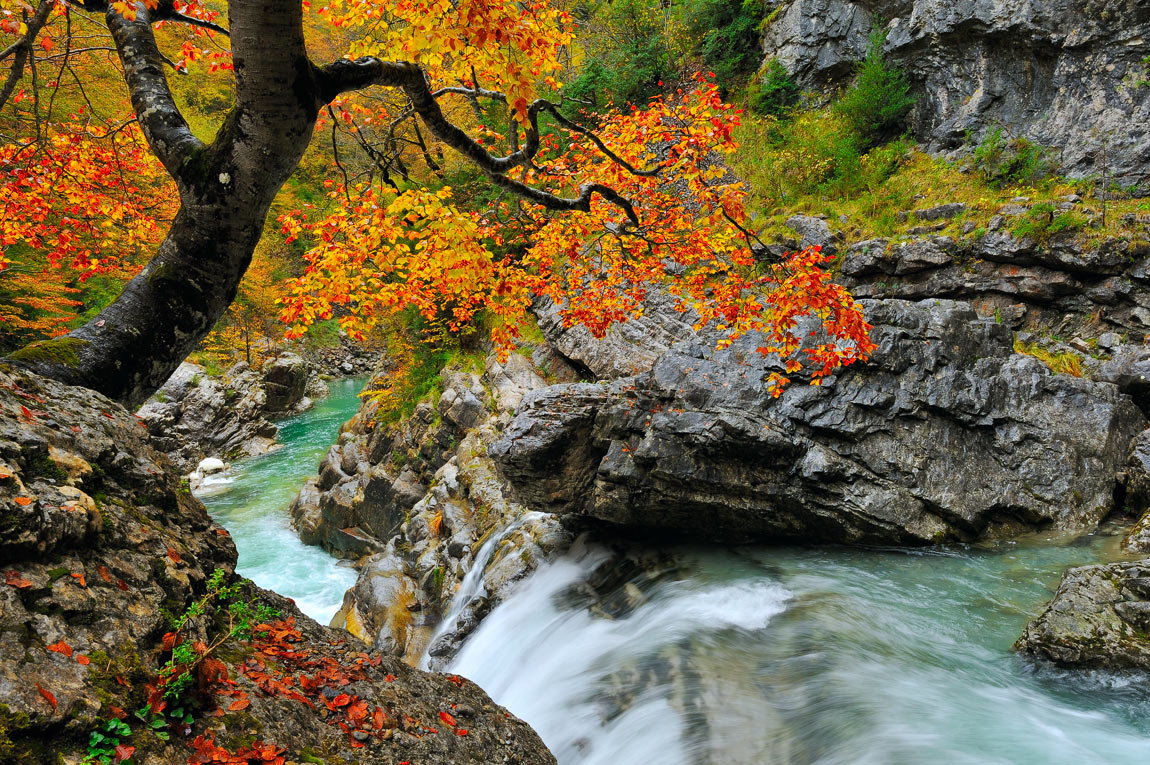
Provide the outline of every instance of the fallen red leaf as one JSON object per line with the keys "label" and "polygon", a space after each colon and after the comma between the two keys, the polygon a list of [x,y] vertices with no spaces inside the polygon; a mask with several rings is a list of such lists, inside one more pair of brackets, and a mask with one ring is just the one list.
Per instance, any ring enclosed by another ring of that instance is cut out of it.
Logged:
{"label": "fallen red leaf", "polygon": [[469,730],[460,728],[455,730],[456,735],[460,736],[464,736],[468,735],[468,731]]}
{"label": "fallen red leaf", "polygon": [[250,704],[250,699],[245,696],[234,700],[228,707],[228,711],[238,711],[247,708]]}
{"label": "fallen red leaf", "polygon": [[63,641],[62,640],[50,645],[46,646],[47,650],[53,652],[60,653],[68,657],[73,657],[73,648]]}
{"label": "fallen red leaf", "polygon": [[27,420],[32,421],[36,419],[36,415],[29,409],[22,404],[20,408],[21,412],[21,416]]}
{"label": "fallen red leaf", "polygon": [[336,707],[340,707],[345,706],[349,704],[351,700],[349,694],[339,694],[332,699],[332,705]]}
{"label": "fallen red leaf", "polygon": [[13,501],[20,506],[27,506],[32,504],[34,500],[32,498],[21,496],[16,496]]}
{"label": "fallen red leaf", "polygon": [[75,658],[78,663],[82,665],[86,666],[90,664],[90,659],[85,655],[77,654]]}
{"label": "fallen red leaf", "polygon": [[114,751],[115,757],[115,762],[121,762],[130,758],[133,754],[135,750],[135,747],[123,744],[122,744],[115,747]]}
{"label": "fallen red leaf", "polygon": [[167,551],[168,556],[173,562],[177,563],[181,563],[181,558],[177,551],[173,548],[169,547]]}
{"label": "fallen red leaf", "polygon": [[439,711],[439,717],[443,722],[452,727],[456,727],[456,721],[454,717],[448,713],[444,711]]}
{"label": "fallen red leaf", "polygon": [[109,570],[105,565],[102,564],[98,566],[97,570],[99,574],[104,581],[108,583],[113,583],[113,578]]}
{"label": "fallen red leaf", "polygon": [[38,683],[36,683],[36,687],[43,698],[50,704],[54,711],[56,710],[58,705],[56,697],[51,693],[45,689]]}
{"label": "fallen red leaf", "polygon": [[5,583],[10,586],[20,589],[30,588],[35,586],[34,583],[26,579],[22,578],[19,572],[14,570],[8,570],[5,575]]}
{"label": "fallen red leaf", "polygon": [[126,591],[130,588],[128,586],[123,579],[117,579],[117,585],[121,590]]}
{"label": "fallen red leaf", "polygon": [[127,714],[122,708],[114,706],[109,706],[109,716],[115,719],[121,719],[126,718]]}
{"label": "fallen red leaf", "polygon": [[175,646],[177,637],[176,633],[169,632],[164,634],[162,637],[161,646],[164,651],[171,651]]}
{"label": "fallen red leaf", "polygon": [[71,577],[75,578],[80,584],[82,587],[86,587],[86,579],[84,573],[72,573]]}

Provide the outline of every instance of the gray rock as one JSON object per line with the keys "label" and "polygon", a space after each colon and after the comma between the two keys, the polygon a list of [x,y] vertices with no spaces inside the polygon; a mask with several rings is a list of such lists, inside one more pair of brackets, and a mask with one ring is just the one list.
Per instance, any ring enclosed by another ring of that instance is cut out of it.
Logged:
{"label": "gray rock", "polygon": [[914,215],[917,220],[924,221],[931,221],[948,220],[957,217],[967,211],[967,206],[962,203],[950,203],[929,208],[916,210],[914,211]]}
{"label": "gray rock", "polygon": [[296,409],[305,395],[311,371],[306,363],[299,355],[292,353],[282,353],[275,358],[266,362],[263,368],[263,384],[265,392],[265,406],[268,412],[284,412]]}
{"label": "gray rock", "polygon": [[1150,669],[1150,640],[1146,637],[1150,624],[1150,559],[1136,562],[1077,567],[1066,572],[1053,598],[1038,617],[1028,624],[1015,646],[1018,651],[1068,667],[1120,669]]}
{"label": "gray rock", "polygon": [[818,247],[829,254],[834,254],[836,250],[834,238],[826,221],[822,219],[804,215],[793,215],[787,219],[786,225],[800,235],[800,241],[799,245],[801,248]]}
{"label": "gray rock", "polygon": [[764,52],[780,61],[803,88],[832,92],[847,83],[866,51],[868,35],[880,20],[889,22],[885,49],[892,60],[906,69],[918,98],[910,120],[915,135],[932,149],[943,153],[963,146],[969,132],[979,139],[994,126],[1006,125],[1010,135],[1025,136],[1040,145],[1058,148],[1065,170],[1082,177],[1100,172],[1099,158],[1105,153],[1112,173],[1128,182],[1142,182],[1150,150],[1150,89],[1135,84],[1146,77],[1145,59],[1150,52],[1150,19],[1139,1],[1084,5],[1072,0],[791,0],[774,12],[763,36]]}
{"label": "gray rock", "polygon": [[650,373],[610,385],[560,385],[526,396],[519,414],[489,451],[528,507],[613,524],[729,541],[780,539],[914,544],[1005,535],[1036,527],[1091,528],[1111,510],[1116,477],[1145,421],[1138,409],[1112,385],[1052,374],[1039,360],[1011,353],[1008,327],[979,319],[967,303],[868,301],[867,308],[878,349],[869,363],[848,368],[819,388],[793,382],[776,401],[763,380],[776,363],[755,353],[758,339],[750,335],[720,353],[707,341],[685,342],[663,356]]}

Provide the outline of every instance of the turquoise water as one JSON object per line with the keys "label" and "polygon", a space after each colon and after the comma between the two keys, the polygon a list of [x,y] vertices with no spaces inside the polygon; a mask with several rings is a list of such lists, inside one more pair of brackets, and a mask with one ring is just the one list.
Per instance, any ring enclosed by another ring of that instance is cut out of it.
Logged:
{"label": "turquoise water", "polygon": [[310,411],[279,422],[281,448],[269,454],[236,462],[227,473],[215,476],[197,493],[212,515],[231,532],[239,554],[237,571],[262,586],[294,600],[302,611],[322,623],[327,624],[340,605],[344,591],[353,585],[357,574],[351,566],[341,563],[318,547],[304,545],[290,526],[288,507],[307,478],[315,475],[324,453],[336,440],[340,426],[354,415],[360,402],[357,396],[366,378],[352,378],[329,382],[330,396],[320,399]]}
{"label": "turquoise water", "polygon": [[[641,551],[641,565],[619,564],[620,550],[635,558],[636,550],[584,543],[531,576],[484,620],[449,668],[469,677],[539,731],[562,765],[1095,765],[1141,765],[1150,761],[1150,681],[1145,675],[1062,671],[1027,661],[1010,650],[1025,624],[1048,600],[1066,567],[1120,558],[1112,530],[1079,538],[1049,534],[982,546],[957,546],[933,550],[770,547],[723,549],[669,548]],[[290,527],[285,509],[357,406],[358,380],[337,382],[314,410],[281,423],[284,448],[270,455],[240,462],[202,497],[214,516],[232,532],[239,550],[239,571],[260,584],[297,600],[304,612],[328,622],[356,573],[315,547],[304,547]]]}
{"label": "turquoise water", "polygon": [[472,679],[537,730],[563,765],[680,765],[997,763],[1019,765],[1147,763],[1150,759],[1150,683],[1143,675],[1067,672],[1033,664],[1010,651],[1025,624],[1049,598],[1066,567],[1116,557],[1118,537],[1100,534],[1076,540],[1046,535],[1012,543],[935,550],[819,548],[661,549],[656,574],[624,575],[600,598],[588,600],[586,585],[612,556],[604,547],[589,545],[538,571],[487,617],[449,668]]}

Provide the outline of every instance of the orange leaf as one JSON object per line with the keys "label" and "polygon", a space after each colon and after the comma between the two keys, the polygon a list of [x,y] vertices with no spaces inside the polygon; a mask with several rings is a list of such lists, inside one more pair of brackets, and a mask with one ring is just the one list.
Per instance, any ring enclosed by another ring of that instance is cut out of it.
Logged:
{"label": "orange leaf", "polygon": [[448,713],[444,711],[439,711],[439,717],[443,722],[452,727],[456,727],[456,721],[454,717]]}
{"label": "orange leaf", "polygon": [[250,704],[250,700],[246,695],[233,701],[228,707],[228,711],[238,711],[247,708]]}
{"label": "orange leaf", "polygon": [[468,735],[468,731],[469,730],[460,728],[455,730],[456,735],[460,736],[464,736]]}
{"label": "orange leaf", "polygon": [[82,665],[86,666],[90,664],[90,659],[85,655],[77,654],[75,658],[78,663]]}
{"label": "orange leaf", "polygon": [[173,562],[177,563],[181,563],[181,558],[177,551],[173,548],[169,547],[167,551],[168,556]]}
{"label": "orange leaf", "polygon": [[97,570],[99,574],[104,581],[108,583],[112,583],[113,579],[109,570],[105,565],[102,564],[98,566]]}
{"label": "orange leaf", "polygon": [[5,575],[5,583],[10,586],[20,589],[30,588],[35,586],[34,583],[26,579],[22,578],[19,572],[14,570],[8,570]]}
{"label": "orange leaf", "polygon": [[73,648],[63,641],[62,640],[50,645],[46,646],[47,650],[53,652],[60,653],[68,657],[73,657]]}
{"label": "orange leaf", "polygon": [[34,500],[32,498],[21,496],[16,496],[13,501],[20,506],[27,506],[32,504]]}
{"label": "orange leaf", "polygon": [[75,578],[80,584],[82,587],[86,587],[86,581],[84,573],[72,573],[71,577]]}
{"label": "orange leaf", "polygon": [[54,711],[56,710],[58,705],[57,700],[54,695],[45,689],[38,683],[36,683],[36,687],[43,698],[50,704]]}
{"label": "orange leaf", "polygon": [[349,694],[339,694],[332,699],[332,705],[336,707],[340,707],[347,706],[351,700]]}
{"label": "orange leaf", "polygon": [[121,762],[130,758],[133,754],[135,750],[135,747],[123,744],[122,744],[115,747],[114,751],[115,755],[115,762]]}

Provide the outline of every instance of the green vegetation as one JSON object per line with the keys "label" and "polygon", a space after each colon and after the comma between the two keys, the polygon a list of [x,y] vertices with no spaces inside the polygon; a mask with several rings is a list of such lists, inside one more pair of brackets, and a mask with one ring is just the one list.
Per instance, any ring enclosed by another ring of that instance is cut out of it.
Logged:
{"label": "green vegetation", "polygon": [[1065,232],[1079,231],[1087,225],[1087,219],[1080,213],[1073,211],[1061,212],[1052,202],[1042,202],[1032,206],[1019,220],[1012,230],[1016,236],[1032,239],[1041,243],[1045,243]]}
{"label": "green vegetation", "polygon": [[1043,362],[1056,374],[1065,374],[1077,377],[1082,377],[1084,373],[1080,356],[1070,351],[1060,352],[1053,352],[1037,344],[1028,344],[1015,340],[1014,345],[1014,352],[1032,356]]}
{"label": "green vegetation", "polygon": [[900,133],[905,127],[905,119],[916,101],[910,94],[910,84],[903,72],[888,62],[883,52],[886,36],[884,31],[876,29],[870,36],[866,56],[859,66],[855,83],[846,91],[834,108],[845,118],[856,138],[859,151],[868,149]]}
{"label": "green vegetation", "polygon": [[753,112],[760,115],[781,116],[787,113],[797,104],[800,94],[798,85],[780,62],[775,57],[767,60],[760,74],[751,84],[748,90],[748,105]]}
{"label": "green vegetation", "polygon": [[1057,172],[1057,164],[1049,150],[1025,138],[1005,138],[1002,128],[996,127],[988,130],[971,154],[971,164],[987,184],[995,188],[1007,185],[1032,184],[1051,178]]}

